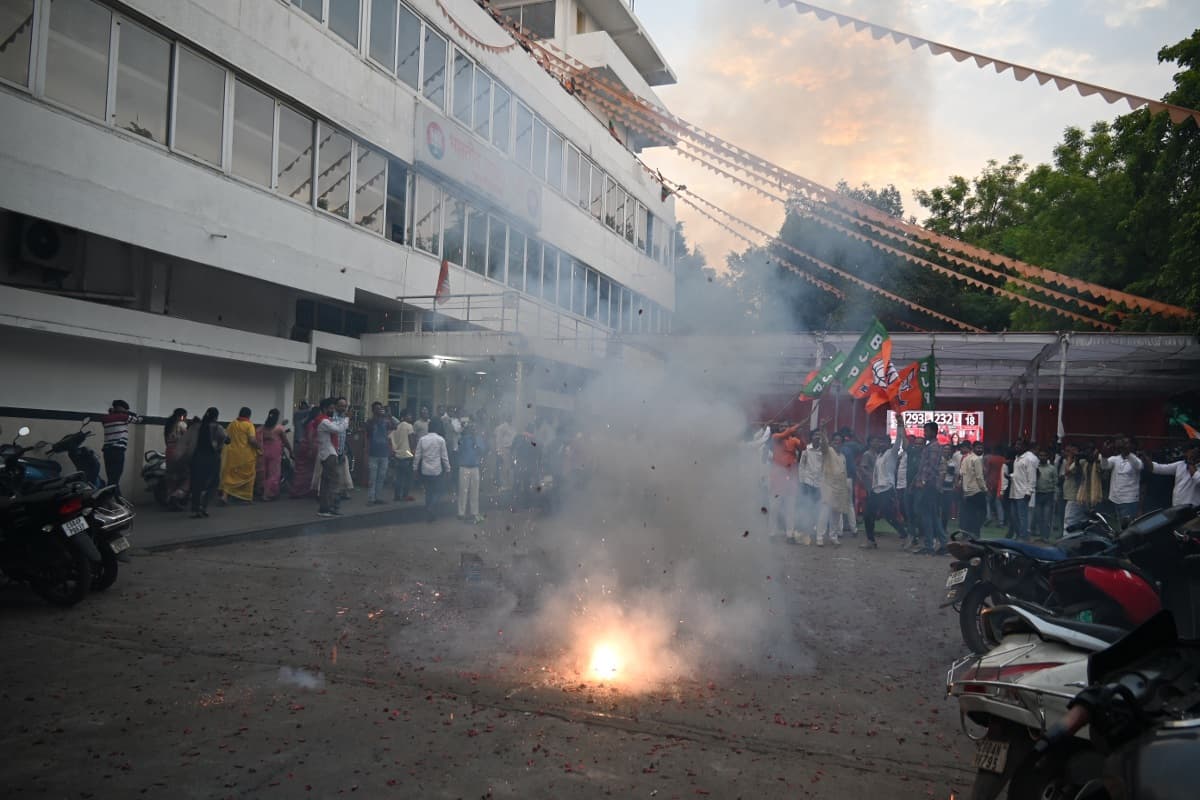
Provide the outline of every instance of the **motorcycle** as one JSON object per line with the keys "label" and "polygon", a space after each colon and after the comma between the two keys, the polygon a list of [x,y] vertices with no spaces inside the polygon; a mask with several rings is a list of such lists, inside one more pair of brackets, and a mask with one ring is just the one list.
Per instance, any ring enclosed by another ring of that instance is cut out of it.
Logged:
{"label": "motorcycle", "polygon": [[1074,618],[1129,629],[1148,619],[1160,606],[1154,574],[1127,560],[1127,550],[1142,536],[1157,528],[1168,530],[1193,518],[1196,513],[1190,506],[1144,515],[1125,529],[1132,534],[1115,538],[1112,529],[1099,514],[1085,531],[1065,537],[1056,549],[1008,540],[965,540],[957,538],[948,545],[954,557],[942,607],[953,606],[959,613],[960,630],[967,645],[977,654],[985,653],[998,642],[982,618],[987,608],[999,605],[1018,605],[1040,613]]}
{"label": "motorcycle", "polygon": [[93,565],[101,562],[101,556],[88,532],[89,523],[85,516],[85,500],[93,491],[79,473],[66,477],[35,478],[27,474],[22,458],[35,447],[20,446],[18,439],[29,434],[28,427],[22,427],[13,442],[0,448],[3,464],[0,474],[0,571],[12,579],[28,582],[37,594],[53,604],[71,606],[82,600],[92,585]]}
{"label": "motorcycle", "polygon": [[174,508],[168,489],[166,455],[158,450],[150,449],[144,455],[144,462],[141,472],[142,477],[147,489],[152,495],[158,505],[164,508]]}
{"label": "motorcycle", "polygon": [[116,494],[116,486],[109,486],[94,491],[90,496],[87,508],[84,512],[89,522],[89,533],[100,556],[100,562],[92,564],[93,572],[91,590],[102,591],[110,587],[117,578],[119,562],[129,562],[128,551],[131,546],[127,533],[131,527],[135,514],[132,504]]}

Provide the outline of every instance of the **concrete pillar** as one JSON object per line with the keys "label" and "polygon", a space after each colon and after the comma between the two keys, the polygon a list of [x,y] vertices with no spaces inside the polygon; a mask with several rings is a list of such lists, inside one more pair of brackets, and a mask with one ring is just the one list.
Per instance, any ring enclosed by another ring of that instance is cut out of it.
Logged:
{"label": "concrete pillar", "polygon": [[366,404],[369,408],[371,403],[376,401],[387,404],[388,396],[389,374],[388,363],[381,361],[368,362],[366,388]]}

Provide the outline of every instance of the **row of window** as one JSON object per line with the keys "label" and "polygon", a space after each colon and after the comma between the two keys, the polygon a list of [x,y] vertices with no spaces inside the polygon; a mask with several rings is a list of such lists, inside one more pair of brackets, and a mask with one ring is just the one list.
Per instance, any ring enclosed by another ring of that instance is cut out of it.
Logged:
{"label": "row of window", "polygon": [[[524,235],[477,211],[472,224],[443,223],[441,190],[422,179],[417,210],[410,221],[407,211],[411,183],[407,166],[360,142],[329,123],[298,111],[215,63],[92,0],[52,0],[45,51],[43,89],[46,99],[211,165],[296,202],[318,208],[399,243],[411,243],[441,258],[444,239],[449,260],[562,308],[628,331],[652,330],[634,320],[623,323],[618,287],[588,268],[577,290],[569,279],[564,290],[556,291],[557,269],[523,271],[497,255],[489,262],[487,252],[505,253],[507,247],[524,247]],[[25,56],[23,71],[12,62],[8,45],[0,52],[0,77],[28,87],[35,0],[0,0],[0,26],[14,21],[5,15],[15,11],[14,36],[7,43]],[[583,291],[594,288],[592,302],[585,302]],[[451,215],[466,205],[445,205]],[[629,299],[626,308],[635,309],[633,295]],[[609,296],[619,298],[611,311]],[[661,312],[651,309],[656,321]]]}
{"label": "row of window", "polygon": [[623,332],[662,332],[669,328],[669,314],[659,306],[604,276],[577,259],[523,232],[518,228],[454,195],[424,176],[417,176],[414,185],[412,223],[409,238],[414,247],[570,312]]}
{"label": "row of window", "polygon": [[[666,224],[532,110],[462,50],[450,46],[448,39],[398,0],[372,0],[366,28],[366,45],[361,47],[359,31],[361,8],[359,0],[290,0],[294,4],[443,111],[448,112],[471,131],[493,146],[653,259],[669,267],[673,266],[672,237]],[[553,33],[553,3],[549,8],[550,37]],[[544,24],[545,8],[532,18]]]}

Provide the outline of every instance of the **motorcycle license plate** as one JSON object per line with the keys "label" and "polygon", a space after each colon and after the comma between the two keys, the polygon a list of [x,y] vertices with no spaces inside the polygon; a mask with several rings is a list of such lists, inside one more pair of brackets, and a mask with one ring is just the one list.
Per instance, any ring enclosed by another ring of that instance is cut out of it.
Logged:
{"label": "motorcycle license plate", "polygon": [[974,761],[976,769],[1000,774],[1004,772],[1006,766],[1009,746],[1007,742],[984,739],[978,743]]}
{"label": "motorcycle license plate", "polygon": [[82,517],[78,517],[62,523],[62,528],[65,534],[70,537],[86,531],[89,527],[86,519]]}
{"label": "motorcycle license plate", "polygon": [[967,568],[963,568],[951,573],[948,577],[945,586],[948,589],[963,583],[966,581],[969,571]]}
{"label": "motorcycle license plate", "polygon": [[131,545],[127,538],[123,536],[120,536],[110,541],[109,546],[113,553],[116,554],[120,553],[128,549]]}

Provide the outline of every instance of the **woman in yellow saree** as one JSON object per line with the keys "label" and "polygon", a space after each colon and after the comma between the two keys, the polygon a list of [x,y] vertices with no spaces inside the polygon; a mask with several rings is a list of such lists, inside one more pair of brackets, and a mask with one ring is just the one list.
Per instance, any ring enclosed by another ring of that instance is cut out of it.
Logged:
{"label": "woman in yellow saree", "polygon": [[247,502],[252,502],[257,460],[260,447],[256,439],[256,430],[250,419],[251,409],[244,407],[240,411],[237,420],[230,424],[227,429],[228,443],[224,449],[221,477],[221,491],[223,499],[233,498]]}

